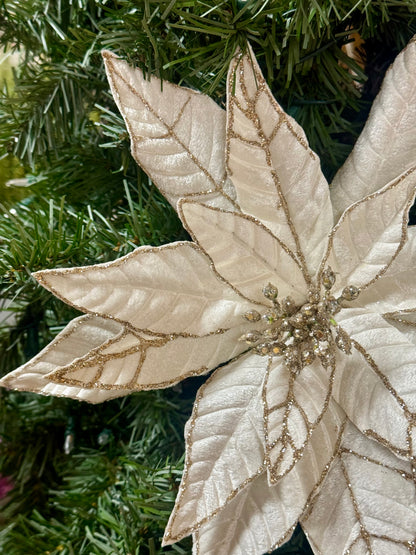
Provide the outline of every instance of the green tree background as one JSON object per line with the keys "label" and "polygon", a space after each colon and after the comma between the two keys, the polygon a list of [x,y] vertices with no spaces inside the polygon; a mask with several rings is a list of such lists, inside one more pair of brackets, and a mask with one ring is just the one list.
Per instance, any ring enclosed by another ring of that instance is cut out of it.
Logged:
{"label": "green tree background", "polygon": [[[347,156],[362,127],[387,67],[416,31],[416,0],[236,0],[232,1],[146,0],[0,0],[0,45],[5,49],[0,57],[0,203],[0,373],[4,375],[34,355],[54,337],[76,313],[36,285],[30,273],[40,269],[104,262],[118,257],[143,244],[157,245],[186,237],[175,213],[131,158],[127,131],[111,97],[99,51],[108,48],[146,72],[199,90],[213,97],[220,105],[224,102],[226,69],[236,47],[251,42],[273,92],[284,108],[302,124],[313,149],[320,155],[324,171],[329,179]],[[183,465],[183,431],[200,379],[190,379],[181,386],[166,391],[144,392],[98,406],[4,390],[0,392],[0,481],[7,475],[15,487],[0,503],[0,552],[15,555],[155,554],[162,552],[160,542],[175,496]],[[342,49],[354,31],[361,36],[364,69]],[[299,529],[290,541],[276,553],[312,553]],[[191,553],[190,539],[162,550],[167,553]],[[12,68],[12,54],[19,57],[18,66]]]}

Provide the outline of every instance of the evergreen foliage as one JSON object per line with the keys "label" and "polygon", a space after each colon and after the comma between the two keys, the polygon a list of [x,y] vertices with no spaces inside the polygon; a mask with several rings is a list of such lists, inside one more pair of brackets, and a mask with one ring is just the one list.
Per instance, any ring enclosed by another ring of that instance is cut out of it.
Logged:
{"label": "evergreen foliage", "polygon": [[[176,214],[132,160],[126,129],[109,92],[100,55],[101,48],[110,49],[148,73],[210,94],[220,105],[224,102],[226,69],[237,45],[243,48],[250,41],[275,95],[286,109],[301,123],[329,179],[345,158],[361,128],[388,65],[416,31],[416,5],[414,0],[232,0],[228,1],[150,0],[0,0],[0,46],[19,55],[19,64],[14,70],[14,81],[0,77],[2,89],[0,97],[0,351],[0,373],[6,373],[38,352],[76,313],[37,286],[30,273],[42,268],[82,265],[112,260],[143,244],[157,245],[186,237]],[[183,427],[199,382],[196,378],[171,391],[145,392],[94,407],[76,402],[5,391],[0,392],[0,478],[10,476],[16,487],[1,504],[0,552],[11,554],[156,554],[161,552],[160,539],[173,502],[183,463]],[[354,31],[362,36],[365,70],[342,49]],[[311,553],[305,539],[299,532],[279,553]],[[164,549],[164,553],[191,553],[190,541]],[[75,437],[74,449],[69,455],[63,451],[65,438]]]}

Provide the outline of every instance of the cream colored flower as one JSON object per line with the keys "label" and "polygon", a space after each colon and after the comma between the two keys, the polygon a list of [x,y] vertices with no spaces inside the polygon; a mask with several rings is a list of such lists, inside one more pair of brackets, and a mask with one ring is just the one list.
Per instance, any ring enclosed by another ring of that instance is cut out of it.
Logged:
{"label": "cream colored flower", "polygon": [[176,504],[164,535],[167,545],[194,533],[194,552],[202,555],[261,554],[286,541],[300,520],[316,554],[414,553],[416,529],[415,472],[416,350],[415,341],[416,285],[412,275],[416,241],[414,229],[407,229],[407,215],[416,191],[416,83],[408,68],[416,68],[416,44],[411,42],[390,71],[361,138],[329,190],[316,155],[310,149],[302,129],[277,104],[251,54],[237,54],[229,72],[227,115],[209,98],[189,90],[153,79],[149,81],[108,52],[104,54],[112,90],[131,134],[133,155],[177,210],[193,241],[154,247],[142,247],[115,262],[82,268],[37,272],[37,281],[63,300],[88,314],[74,320],[40,355],[3,379],[2,384],[13,388],[98,402],[142,389],[167,387],[187,377],[214,371],[197,395],[192,416],[186,427],[186,465]]}

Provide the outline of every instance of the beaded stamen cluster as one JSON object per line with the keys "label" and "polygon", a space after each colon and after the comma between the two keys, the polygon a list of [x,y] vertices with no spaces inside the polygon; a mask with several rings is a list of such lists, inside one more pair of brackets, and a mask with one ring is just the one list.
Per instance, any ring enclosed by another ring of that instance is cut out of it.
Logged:
{"label": "beaded stamen cluster", "polygon": [[[350,285],[344,288],[339,298],[335,298],[330,292],[336,280],[334,272],[328,267],[322,274],[322,283],[324,290],[322,299],[319,290],[312,290],[308,291],[308,301],[302,305],[296,305],[294,300],[290,296],[278,301],[278,288],[269,282],[263,289],[263,296],[273,304],[262,314],[256,310],[249,310],[243,315],[244,319],[250,322],[259,324],[258,328],[249,331],[240,337],[240,341],[245,341],[253,351],[262,356],[283,356],[288,368],[293,372],[297,373],[305,366],[311,364],[317,357],[325,368],[331,366],[335,363],[336,347],[347,354],[351,354],[351,341],[348,335],[338,326],[334,316],[341,310],[343,302],[355,300],[361,292],[356,286]],[[264,322],[264,329],[260,326]]]}

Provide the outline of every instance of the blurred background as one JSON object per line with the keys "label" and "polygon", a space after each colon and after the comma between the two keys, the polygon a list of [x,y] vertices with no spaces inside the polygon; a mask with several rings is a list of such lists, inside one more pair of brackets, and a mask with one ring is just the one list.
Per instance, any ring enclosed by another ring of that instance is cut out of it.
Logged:
{"label": "blurred background", "polygon": [[[223,106],[227,67],[236,48],[250,41],[276,99],[303,127],[329,181],[347,156],[363,126],[386,69],[416,31],[416,5],[414,0],[236,0],[232,1],[146,0],[0,0],[0,375],[9,372],[39,352],[77,313],[37,285],[30,273],[40,269],[77,266],[114,260],[141,245],[158,245],[187,237],[176,214],[130,156],[128,135],[106,81],[100,51],[108,48],[149,74],[202,91]],[[10,555],[58,555],[191,553],[190,539],[161,550],[161,537],[174,500],[183,467],[183,427],[202,379],[195,378],[167,391],[143,392],[96,406],[69,400],[0,390],[0,552]],[[298,528],[290,541],[275,553],[312,554],[303,533]]]}

